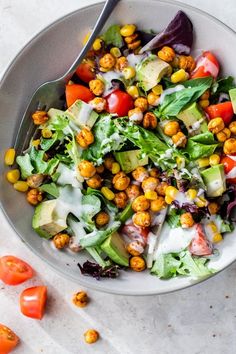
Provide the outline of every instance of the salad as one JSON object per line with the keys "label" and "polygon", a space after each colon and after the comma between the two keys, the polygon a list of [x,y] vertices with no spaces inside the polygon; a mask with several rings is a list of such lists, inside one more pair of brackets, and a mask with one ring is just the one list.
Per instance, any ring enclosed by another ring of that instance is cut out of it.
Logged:
{"label": "salad", "polygon": [[[17,168],[7,171],[7,178],[17,191],[25,192],[27,201],[35,207],[32,225],[38,236],[46,239],[59,250],[78,252],[78,264],[82,274],[98,278],[119,276],[120,270],[128,269],[138,272],[148,269],[151,274],[163,279],[179,276],[205,277],[215,271],[209,265],[209,259],[219,256],[218,244],[224,241],[225,234],[233,231],[234,223],[232,212],[235,205],[236,161],[236,87],[231,76],[221,78],[219,61],[212,51],[204,51],[196,59],[191,53],[193,41],[193,25],[184,12],[180,11],[161,33],[139,30],[134,24],[112,25],[97,39],[65,89],[65,105],[63,109],[51,108],[47,111],[35,111],[32,116],[36,130],[26,151],[16,157]],[[5,156],[6,165],[13,165],[15,151],[9,148]],[[80,252],[87,252],[88,260],[82,265],[80,261]]]}

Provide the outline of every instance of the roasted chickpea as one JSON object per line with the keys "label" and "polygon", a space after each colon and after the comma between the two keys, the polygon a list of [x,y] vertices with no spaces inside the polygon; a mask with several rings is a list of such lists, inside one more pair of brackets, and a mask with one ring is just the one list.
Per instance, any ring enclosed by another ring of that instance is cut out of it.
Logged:
{"label": "roasted chickpea", "polygon": [[138,256],[144,252],[144,248],[142,243],[139,241],[132,241],[132,242],[128,244],[127,249],[128,252],[133,256]]}
{"label": "roasted chickpea", "polygon": [[106,109],[107,102],[106,102],[105,98],[99,97],[95,97],[94,99],[89,102],[89,103],[97,113],[100,113]]}
{"label": "roasted chickpea", "polygon": [[144,180],[143,180],[142,184],[142,188],[144,192],[148,191],[149,190],[155,191],[159,183],[159,180],[157,178],[153,177],[149,177]]}
{"label": "roasted chickpea", "polygon": [[[132,43],[130,43],[127,45],[129,49],[134,51],[139,48],[141,44],[141,40],[137,40],[133,41]],[[138,54],[136,51],[135,54]]]}
{"label": "roasted chickpea", "polygon": [[69,235],[65,233],[59,233],[54,236],[53,241],[54,244],[57,249],[62,249],[66,247],[67,246],[68,246],[70,239]]}
{"label": "roasted chickpea", "polygon": [[124,38],[125,42],[128,44],[129,44],[135,41],[135,39],[136,41],[138,37],[138,33],[135,33],[131,35]]}
{"label": "roasted chickpea", "polygon": [[132,201],[140,195],[141,193],[140,187],[134,184],[130,184],[132,185],[129,185],[125,191],[129,199],[130,200]]}
{"label": "roasted chickpea", "polygon": [[171,137],[174,135],[175,135],[180,131],[180,127],[178,122],[176,121],[171,121],[167,123],[166,123],[164,127],[164,134]]}
{"label": "roasted chickpea", "polygon": [[102,184],[102,179],[99,174],[95,173],[95,175],[88,179],[86,181],[87,184],[90,188],[97,189],[101,188]]}
{"label": "roasted chickpea", "polygon": [[140,182],[141,182],[146,178],[149,176],[147,169],[141,166],[139,167],[137,167],[132,173],[133,178],[137,181]]}
{"label": "roasted chickpea", "polygon": [[143,112],[145,112],[148,108],[148,102],[146,98],[144,97],[138,97],[134,102],[135,107],[141,108],[139,109]]}
{"label": "roasted chickpea", "polygon": [[84,160],[80,162],[78,167],[80,172],[81,176],[85,178],[90,178],[95,175],[96,171],[96,169],[94,165],[90,161]]}
{"label": "roasted chickpea", "polygon": [[175,52],[171,47],[165,46],[157,53],[157,54],[160,59],[169,63],[169,62],[173,61],[173,60],[175,56]]}
{"label": "roasted chickpea", "polygon": [[187,70],[185,71],[191,72],[195,69],[196,65],[196,63],[193,57],[192,56],[188,56],[180,55],[179,58],[179,68],[182,69]]}
{"label": "roasted chickpea", "polygon": [[144,115],[143,122],[143,127],[146,129],[155,129],[157,126],[157,119],[154,113],[150,112],[148,112]]}
{"label": "roasted chickpea", "polygon": [[34,189],[29,190],[27,194],[27,198],[26,196],[28,203],[29,203],[34,206],[41,202],[43,198],[42,194],[38,189],[34,188]]}
{"label": "roasted chickpea", "polygon": [[200,96],[200,100],[208,100],[210,97],[210,90],[209,89],[207,90]]}
{"label": "roasted chickpea", "polygon": [[151,202],[151,206],[150,207],[151,211],[155,212],[159,212],[161,210],[166,207],[166,205],[165,200],[163,196],[158,196],[156,200],[152,200]]}
{"label": "roasted chickpea", "polygon": [[102,211],[100,212],[96,215],[96,216],[95,220],[97,225],[99,226],[103,226],[109,223],[110,218],[109,214],[103,211]]}
{"label": "roasted chickpea", "polygon": [[84,338],[86,343],[91,344],[95,343],[99,338],[99,334],[96,330],[92,329],[87,330],[84,334]]}
{"label": "roasted chickpea", "polygon": [[111,156],[109,156],[105,158],[104,163],[105,168],[111,171],[112,167],[112,165],[115,161],[113,157]]}
{"label": "roasted chickpea", "polygon": [[153,177],[158,178],[160,176],[160,172],[158,168],[154,167],[150,168],[152,169],[148,169],[150,170],[148,171],[150,176]]}
{"label": "roasted chickpea", "polygon": [[228,155],[236,153],[236,140],[235,138],[231,138],[229,139],[224,142],[223,150],[226,155]]}
{"label": "roasted chickpea", "polygon": [[220,131],[220,132],[216,134],[217,140],[220,142],[224,142],[228,139],[230,138],[231,134],[231,133],[230,129],[226,128],[224,128],[224,129]]}
{"label": "roasted chickpea", "polygon": [[122,70],[128,66],[128,61],[126,57],[122,56],[123,57],[119,57],[116,62],[116,69],[120,71],[124,71]]}
{"label": "roasted chickpea", "polygon": [[150,92],[147,97],[147,98],[149,105],[154,106],[158,106],[159,102],[159,98],[161,97],[152,92]]}
{"label": "roasted chickpea", "polygon": [[194,225],[194,221],[191,213],[189,212],[185,212],[187,213],[183,213],[180,217],[180,220],[182,228],[189,228],[193,226]]}
{"label": "roasted chickpea", "polygon": [[103,173],[105,169],[103,164],[101,164],[101,165],[96,167],[96,169],[97,173],[102,174]]}
{"label": "roasted chickpea", "polygon": [[219,206],[216,202],[210,202],[207,207],[211,215],[213,215],[217,214],[217,211],[218,213],[220,207]]}
{"label": "roasted chickpea", "polygon": [[94,93],[94,95],[98,96],[102,95],[102,94],[104,91],[105,87],[104,82],[98,79],[93,79],[95,80],[90,80],[89,82],[89,86],[90,90]]}
{"label": "roasted chickpea", "polygon": [[94,142],[94,136],[90,129],[86,128],[83,128],[76,136],[76,140],[79,145],[83,148],[86,148]]}
{"label": "roasted chickpea", "polygon": [[116,59],[109,53],[105,54],[99,61],[99,63],[102,68],[110,70],[111,69],[115,66],[116,62]]}
{"label": "roasted chickpea", "polygon": [[35,125],[41,125],[45,123],[46,123],[46,122],[49,118],[46,111],[42,111],[38,110],[34,112],[32,116],[33,121]]}
{"label": "roasted chickpea", "polygon": [[235,135],[236,135],[236,121],[234,121],[230,123],[229,128],[232,134]]}
{"label": "roasted chickpea", "polygon": [[128,198],[125,192],[120,192],[115,194],[115,198],[113,200],[117,207],[123,209],[125,208],[127,204]]}
{"label": "roasted chickpea", "polygon": [[150,208],[150,201],[143,195],[138,196],[135,200],[134,200],[132,204],[132,208],[135,212],[144,211]]}
{"label": "roasted chickpea", "polygon": [[130,178],[122,171],[118,173],[113,177],[113,178],[112,182],[114,186],[114,188],[120,191],[122,191],[126,189],[130,183]]}
{"label": "roasted chickpea", "polygon": [[225,125],[223,119],[220,117],[216,117],[218,118],[215,118],[209,121],[208,126],[208,130],[214,134],[216,134],[220,132],[220,131],[224,129]]}
{"label": "roasted chickpea", "polygon": [[185,147],[185,146],[187,142],[187,138],[182,132],[178,132],[178,133],[172,136],[172,140],[175,146],[178,147]]}
{"label": "roasted chickpea", "polygon": [[149,212],[147,211],[141,211],[134,214],[132,219],[134,224],[137,226],[144,227],[149,227],[151,223],[151,216]]}
{"label": "roasted chickpea", "polygon": [[82,291],[80,291],[73,295],[72,301],[74,304],[76,306],[80,308],[86,307],[88,303],[88,297],[86,292]]}
{"label": "roasted chickpea", "polygon": [[168,183],[166,182],[162,182],[159,184],[158,185],[156,189],[157,193],[161,196],[165,196],[165,192],[167,187],[168,187]]}
{"label": "roasted chickpea", "polygon": [[145,270],[146,266],[145,260],[142,257],[138,256],[133,256],[135,257],[131,257],[130,262],[130,268],[135,271],[140,272],[144,270]]}
{"label": "roasted chickpea", "polygon": [[29,176],[27,179],[27,183],[30,188],[38,188],[42,183],[44,178],[43,174],[36,174]]}
{"label": "roasted chickpea", "polygon": [[130,120],[131,121],[136,124],[140,124],[142,122],[143,118],[143,113],[139,107],[137,107],[128,111],[128,116]]}

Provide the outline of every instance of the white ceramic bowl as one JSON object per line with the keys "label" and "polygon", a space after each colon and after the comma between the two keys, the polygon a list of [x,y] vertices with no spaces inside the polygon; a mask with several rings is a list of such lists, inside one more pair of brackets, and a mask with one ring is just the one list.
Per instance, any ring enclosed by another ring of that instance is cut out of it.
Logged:
{"label": "white ceramic bowl", "polygon": [[[3,77],[0,88],[0,139],[1,161],[3,161],[4,150],[10,146],[28,101],[36,88],[44,82],[61,76],[72,63],[81,47],[82,39],[95,22],[96,18],[102,8],[102,4],[96,4],[82,9],[66,16],[52,24],[40,33],[29,43],[22,50],[11,64]],[[52,248],[49,242],[40,238],[31,228],[31,220],[33,212],[33,208],[25,202],[25,196],[15,191],[6,181],[4,176],[5,172],[2,164],[0,164],[1,204],[7,218],[23,241],[40,257],[45,261],[45,266],[50,265],[63,275],[85,286],[106,292],[129,295],[145,295],[166,293],[198,283],[200,280],[188,278],[177,278],[165,281],[161,280],[147,272],[138,273],[130,272],[121,272],[121,276],[116,279],[106,279],[98,281],[89,277],[82,276],[76,263],[86,261],[87,256],[79,254],[74,255],[57,251]],[[236,77],[235,57],[236,53],[236,35],[231,29],[214,18],[198,10],[180,3],[167,1],[121,1],[113,13],[107,24],[116,23],[136,23],[140,29],[152,29],[159,31],[164,28],[180,9],[184,10],[193,23],[195,34],[194,50],[208,49],[214,51],[225,69],[225,73],[230,74]],[[220,271],[236,260],[236,240],[234,235],[228,235],[220,246],[220,257],[211,266]]]}

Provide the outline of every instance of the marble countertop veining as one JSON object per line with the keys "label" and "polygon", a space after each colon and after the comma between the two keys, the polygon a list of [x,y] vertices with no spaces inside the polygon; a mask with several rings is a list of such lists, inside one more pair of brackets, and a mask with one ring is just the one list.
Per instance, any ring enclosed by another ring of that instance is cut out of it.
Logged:
{"label": "marble countertop veining", "polygon": [[[17,298],[25,285],[17,287],[8,287],[0,284],[0,322],[5,324],[14,329],[21,339],[21,343],[14,352],[18,354],[34,354],[38,353],[53,354],[87,354],[91,353],[120,354],[169,354],[173,352],[177,354],[236,354],[236,263],[208,281],[187,289],[167,295],[144,297],[130,297],[110,295],[88,290],[91,301],[90,305],[84,309],[78,309],[71,303],[71,296],[81,288],[74,283],[63,278],[50,268],[45,273],[45,264],[24,245],[6,221],[4,215],[0,213],[1,232],[0,241],[0,255],[12,253],[28,261],[37,271],[37,276],[26,285],[45,283],[48,287],[49,297],[46,316],[42,321],[35,321],[20,315]],[[65,14],[96,1],[86,0],[0,0],[0,13],[1,17],[0,26],[0,73],[2,74],[17,53],[33,36],[47,25]],[[223,2],[211,0],[185,0],[184,2],[200,8],[214,15],[236,30],[236,8],[234,0],[227,0]],[[83,340],[83,333],[89,328],[95,328],[101,333],[101,340],[91,346],[85,344]]]}

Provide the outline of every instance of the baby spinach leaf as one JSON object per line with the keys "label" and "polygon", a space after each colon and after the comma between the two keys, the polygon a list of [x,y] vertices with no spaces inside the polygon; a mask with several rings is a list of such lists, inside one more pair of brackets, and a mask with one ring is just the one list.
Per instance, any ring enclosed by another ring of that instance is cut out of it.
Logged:
{"label": "baby spinach leaf", "polygon": [[102,38],[104,41],[106,45],[112,45],[116,47],[121,48],[123,45],[123,41],[122,37],[120,33],[120,26],[116,24],[115,25],[111,25],[107,30],[102,36]]}
{"label": "baby spinach leaf", "polygon": [[215,142],[213,134],[209,132],[207,132],[195,136],[188,139],[187,145],[183,152],[187,154],[190,160],[196,160],[196,159],[209,156],[214,153],[214,152],[218,145],[219,144]]}
{"label": "baby spinach leaf", "polygon": [[45,192],[56,198],[60,197],[59,196],[59,191],[55,183],[51,182],[53,183],[45,184],[44,184],[39,187],[40,191]]}

